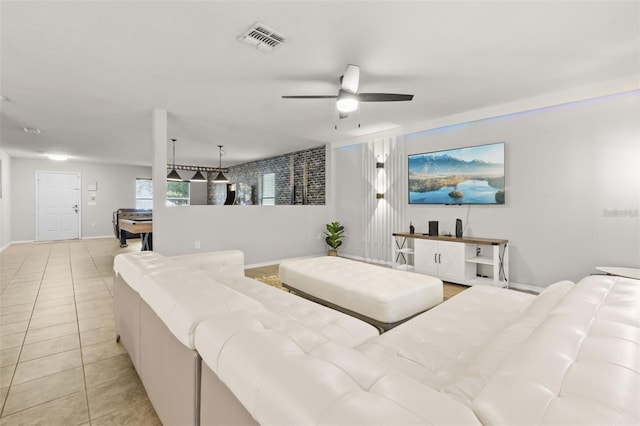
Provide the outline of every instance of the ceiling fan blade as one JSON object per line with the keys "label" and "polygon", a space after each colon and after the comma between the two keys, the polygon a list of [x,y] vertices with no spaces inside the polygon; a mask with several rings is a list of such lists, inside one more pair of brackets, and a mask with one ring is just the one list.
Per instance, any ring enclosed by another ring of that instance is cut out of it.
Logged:
{"label": "ceiling fan blade", "polygon": [[349,64],[346,69],[344,74],[341,78],[341,86],[342,90],[348,91],[352,93],[357,93],[359,84],[359,78],[360,70],[359,66],[355,65]]}
{"label": "ceiling fan blade", "polygon": [[379,102],[402,101],[410,101],[413,99],[413,95],[403,94],[379,93],[360,93],[357,95],[359,102]]}
{"label": "ceiling fan blade", "polygon": [[293,95],[291,96],[285,95],[281,97],[284,99],[337,99],[337,95]]}
{"label": "ceiling fan blade", "polygon": [[339,110],[339,119],[344,119],[348,117],[349,115],[349,114],[345,112],[340,112]]}

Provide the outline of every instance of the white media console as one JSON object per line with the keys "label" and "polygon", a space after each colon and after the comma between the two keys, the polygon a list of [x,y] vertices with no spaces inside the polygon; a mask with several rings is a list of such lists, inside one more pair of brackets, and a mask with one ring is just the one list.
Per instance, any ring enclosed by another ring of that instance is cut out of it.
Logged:
{"label": "white media console", "polygon": [[467,285],[489,285],[501,287],[509,287],[508,253],[509,254],[508,240],[468,237],[458,238],[454,237],[404,233],[393,233],[394,240],[392,258],[393,268],[409,270],[437,277],[444,281]]}

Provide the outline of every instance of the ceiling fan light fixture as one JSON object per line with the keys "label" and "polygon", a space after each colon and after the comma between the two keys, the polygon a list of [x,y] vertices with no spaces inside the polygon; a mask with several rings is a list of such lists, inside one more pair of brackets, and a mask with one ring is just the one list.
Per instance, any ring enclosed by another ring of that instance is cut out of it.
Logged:
{"label": "ceiling fan light fixture", "polygon": [[355,93],[351,93],[343,90],[340,90],[336,103],[337,110],[340,112],[347,113],[357,110],[359,104],[357,96]]}
{"label": "ceiling fan light fixture", "polygon": [[357,111],[360,102],[380,102],[411,101],[414,95],[390,93],[363,93],[359,92],[359,86],[360,66],[349,64],[343,75],[340,78],[340,88],[337,95],[290,95],[282,96],[283,99],[336,99],[336,108],[339,113],[338,115],[340,119],[347,118],[351,112]]}

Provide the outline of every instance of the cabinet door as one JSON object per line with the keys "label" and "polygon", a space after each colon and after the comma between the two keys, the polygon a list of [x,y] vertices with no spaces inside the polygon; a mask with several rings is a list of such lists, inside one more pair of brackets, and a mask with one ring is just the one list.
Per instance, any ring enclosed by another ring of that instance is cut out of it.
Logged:
{"label": "cabinet door", "polygon": [[434,276],[438,276],[437,252],[438,246],[437,241],[419,239],[415,239],[414,256],[414,271],[417,272]]}
{"label": "cabinet door", "polygon": [[460,281],[465,279],[465,244],[454,242],[447,242],[439,241],[438,245],[439,277],[443,280],[447,280]]}

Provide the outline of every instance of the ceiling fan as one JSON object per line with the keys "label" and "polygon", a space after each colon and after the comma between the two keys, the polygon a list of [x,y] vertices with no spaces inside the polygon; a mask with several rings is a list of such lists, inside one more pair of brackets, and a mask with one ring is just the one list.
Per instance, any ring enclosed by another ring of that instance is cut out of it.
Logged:
{"label": "ceiling fan", "polygon": [[354,111],[358,108],[359,102],[381,102],[404,101],[412,101],[413,95],[404,94],[382,93],[358,93],[360,66],[349,64],[344,73],[340,78],[340,88],[337,95],[304,95],[282,96],[283,99],[336,99],[336,105],[340,119],[346,118],[350,112]]}

